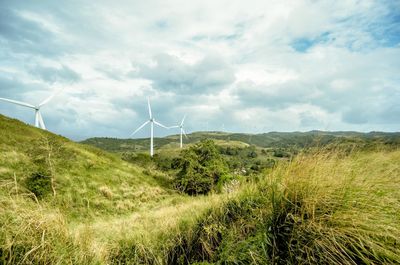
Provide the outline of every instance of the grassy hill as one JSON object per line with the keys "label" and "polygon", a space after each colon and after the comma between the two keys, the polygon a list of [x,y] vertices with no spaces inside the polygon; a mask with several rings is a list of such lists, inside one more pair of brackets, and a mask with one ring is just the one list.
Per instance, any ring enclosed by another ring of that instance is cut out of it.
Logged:
{"label": "grassy hill", "polygon": [[[26,125],[19,121],[0,115],[0,264],[42,264],[57,263],[86,264],[105,263],[113,251],[117,253],[120,240],[147,240],[160,234],[156,232],[174,225],[181,216],[196,216],[201,213],[201,209],[208,207],[215,198],[192,198],[178,193],[169,185],[170,176],[151,167],[144,168],[124,161],[117,156],[89,146],[75,143],[61,136]],[[39,197],[29,190],[29,177],[38,172],[53,178],[55,195],[50,188],[44,196]],[[170,222],[164,220],[172,218]]]}
{"label": "grassy hill", "polygon": [[[151,198],[155,194],[168,196],[170,189],[159,187],[157,178],[140,167],[124,162],[117,156],[89,146],[75,143],[65,138],[21,123],[0,115],[0,128],[1,132],[0,139],[0,180],[16,188],[20,186],[22,190],[26,186],[24,181],[35,172],[41,172],[54,177],[54,188],[58,196],[46,196],[54,206],[58,206],[69,213],[73,212],[79,215],[93,216],[118,211],[122,213],[133,209],[137,207],[130,202],[139,196]],[[160,171],[154,174],[162,174]]]}
{"label": "grassy hill", "polygon": [[[273,166],[236,178],[225,186],[220,193],[192,197],[178,192],[173,187],[174,171],[162,170],[153,163],[134,160],[128,162],[121,159],[121,154],[114,154],[85,144],[75,143],[67,139],[0,115],[0,264],[400,264],[400,151],[397,145],[397,134],[372,133],[368,134],[328,133],[329,137],[344,137],[337,145],[305,151],[300,148],[296,156],[278,160]],[[254,147],[242,139],[244,135],[212,133],[226,159],[230,157],[240,160],[270,159],[269,145]],[[306,137],[301,133],[271,135],[259,137],[276,143],[276,148],[285,148],[279,141],[286,137],[286,147],[291,138],[296,145]],[[167,136],[163,151],[165,157],[179,155],[179,151]],[[197,133],[190,136],[193,142],[211,134]],[[355,143],[374,148],[344,148]],[[112,150],[118,153],[122,151],[120,146]],[[33,183],[38,174],[44,177]],[[263,158],[253,156],[253,151]]]}
{"label": "grassy hill", "polygon": [[[202,139],[208,138],[216,140],[226,144],[232,145],[241,144],[254,145],[261,148],[294,148],[299,149],[307,147],[322,146],[337,142],[358,142],[362,141],[365,146],[379,145],[396,146],[400,146],[400,133],[374,132],[365,133],[346,131],[348,132],[339,132],[311,131],[309,132],[272,132],[260,134],[229,133],[221,132],[196,132],[189,134],[189,138],[184,140],[185,144],[190,144],[198,142]],[[138,139],[97,138],[90,138],[81,142],[90,145],[112,152],[141,151],[148,150],[150,142],[148,138]],[[155,148],[177,148],[179,143],[179,135],[172,135],[161,138],[155,138]]]}

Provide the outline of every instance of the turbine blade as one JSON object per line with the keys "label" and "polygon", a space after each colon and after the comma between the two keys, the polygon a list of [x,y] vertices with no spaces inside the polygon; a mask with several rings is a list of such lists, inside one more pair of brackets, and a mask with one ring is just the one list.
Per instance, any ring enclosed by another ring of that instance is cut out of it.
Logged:
{"label": "turbine blade", "polygon": [[151,120],[152,118],[152,114],[150,102],[150,100],[148,97],[148,106],[149,116]]}
{"label": "turbine blade", "polygon": [[182,131],[184,135],[188,140],[189,138],[186,133],[184,129],[182,127]]}
{"label": "turbine blade", "polygon": [[16,104],[22,106],[31,108],[36,109],[36,107],[30,104],[19,101],[13,100],[2,98],[0,98],[0,100],[11,103]]}
{"label": "turbine blade", "polygon": [[46,104],[57,95],[64,89],[60,89],[58,90],[42,102],[38,105],[39,107],[39,108]]}
{"label": "turbine blade", "polygon": [[180,128],[180,126],[172,126],[168,127],[169,129],[176,128]]}
{"label": "turbine blade", "polygon": [[131,134],[130,136],[133,136],[135,134],[146,125],[150,122],[149,120],[144,123]]}
{"label": "turbine blade", "polygon": [[186,114],[185,114],[182,120],[180,125],[183,126],[186,116]]}
{"label": "turbine blade", "polygon": [[170,128],[163,125],[155,120],[152,121],[157,125],[166,129],[168,129]]}
{"label": "turbine blade", "polygon": [[42,129],[45,130],[46,130],[45,123],[44,122],[41,114],[39,110],[38,112],[39,120],[39,124]]}

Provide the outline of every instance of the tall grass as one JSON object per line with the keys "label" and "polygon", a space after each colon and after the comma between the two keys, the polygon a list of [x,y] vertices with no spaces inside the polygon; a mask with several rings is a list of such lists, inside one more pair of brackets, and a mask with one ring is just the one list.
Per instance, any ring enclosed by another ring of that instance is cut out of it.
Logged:
{"label": "tall grass", "polygon": [[[2,213],[0,217],[0,255],[2,264],[187,264],[201,262],[232,264],[393,264],[400,263],[400,151],[387,151],[346,153],[326,151],[299,155],[288,163],[280,164],[257,182],[244,183],[237,193],[196,197],[174,196],[162,199],[157,207],[153,204],[144,204],[129,215],[107,215],[81,222],[76,219],[72,223],[62,211],[54,210],[52,205],[28,199],[22,194],[2,194],[0,202]],[[8,190],[15,184],[10,180]]]}
{"label": "tall grass", "polygon": [[[345,157],[340,153],[319,153],[312,155],[300,156],[288,166],[279,168],[272,174],[271,178],[280,180],[280,186],[277,191],[279,197],[273,205],[273,238],[271,260],[284,258],[291,263],[323,263],[330,264],[391,263],[400,262],[400,220],[399,216],[400,208],[400,152],[383,152],[374,153],[356,153]],[[280,233],[279,225],[287,226],[287,232]]]}
{"label": "tall grass", "polygon": [[66,220],[62,214],[52,209],[50,210],[43,207],[38,207],[32,202],[20,201],[20,198],[10,198],[10,201],[0,201],[0,208],[1,212],[0,219],[0,264],[96,264],[95,257],[90,253],[86,252],[85,242],[81,241],[74,241],[70,236]]}
{"label": "tall grass", "polygon": [[177,236],[178,244],[169,251],[169,263],[220,262],[227,264],[389,264],[400,263],[400,151],[390,152],[382,151],[374,153],[353,153],[349,155],[338,152],[322,152],[300,155],[288,164],[282,164],[274,170],[260,183],[248,186],[241,194],[219,208],[212,209],[192,228]]}
{"label": "tall grass", "polygon": [[[44,131],[22,125],[18,122],[2,118],[0,125],[2,132],[0,136],[0,264],[185,264],[201,262],[233,264],[400,264],[400,151],[379,149],[355,152],[350,149],[343,152],[332,149],[301,154],[288,163],[282,163],[253,181],[242,184],[238,191],[228,194],[191,197],[180,194],[168,187],[169,176],[154,169],[140,167],[123,162],[117,157],[96,149],[73,143]],[[56,196],[37,198],[24,187],[26,177],[40,168],[42,154],[33,155],[36,144],[43,137],[51,138],[64,148],[54,159],[54,173]]]}

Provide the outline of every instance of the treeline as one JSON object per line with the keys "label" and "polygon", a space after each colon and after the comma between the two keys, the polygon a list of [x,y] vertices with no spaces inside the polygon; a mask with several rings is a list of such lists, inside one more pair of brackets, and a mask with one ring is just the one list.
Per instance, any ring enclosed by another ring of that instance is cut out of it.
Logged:
{"label": "treeline", "polygon": [[[274,132],[259,134],[228,133],[208,132],[197,132],[189,135],[189,139],[185,139],[186,144],[191,144],[199,142],[204,139],[222,140],[228,143],[232,141],[237,141],[263,148],[295,148],[300,149],[314,147],[322,147],[339,143],[362,143],[365,148],[370,148],[379,145],[383,145],[389,147],[396,147],[400,146],[400,133],[372,132],[368,133],[352,132],[333,132],[312,131],[308,132]],[[149,139],[128,139],[106,138],[91,138],[81,142],[112,152],[122,152],[147,150],[149,145]],[[155,147],[160,148],[169,145],[173,146],[178,144],[178,140],[177,136],[169,136],[162,138],[155,138]]]}

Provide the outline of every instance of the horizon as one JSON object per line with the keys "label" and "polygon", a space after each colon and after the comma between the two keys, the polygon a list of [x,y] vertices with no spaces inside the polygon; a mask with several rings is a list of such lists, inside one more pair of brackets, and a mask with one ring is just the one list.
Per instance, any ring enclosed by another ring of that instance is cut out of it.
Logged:
{"label": "horizon", "polygon": [[[392,1],[339,1],[314,2],[306,1],[206,1],[189,3],[179,0],[167,2],[152,0],[145,3],[128,1],[121,1],[117,3],[73,1],[61,4],[50,1],[35,3],[16,1],[0,3],[0,97],[36,104],[42,101],[61,87],[65,90],[42,108],[41,113],[48,130],[77,141],[95,137],[125,138],[148,118],[146,97],[150,97],[155,119],[167,126],[175,125],[187,114],[185,131],[219,131],[252,134],[272,132],[346,131],[359,132],[400,132],[400,59],[400,5]],[[33,125],[34,111],[0,101],[0,113]],[[155,128],[155,138],[170,135],[171,131]],[[134,138],[148,138],[148,128],[143,128]]]}
{"label": "horizon", "polygon": [[[381,134],[379,133],[386,134],[399,134],[400,131],[364,131],[366,132],[358,131],[333,131],[313,130],[307,131],[279,131],[259,132],[255,133],[245,132],[222,131],[194,131],[186,134],[189,134],[187,135],[196,134],[218,133],[220,134],[233,134],[254,135],[258,135],[278,133],[302,133],[306,134],[307,133],[328,133],[326,134],[333,133],[331,134],[338,133],[346,133],[369,134],[376,134],[374,133]],[[77,140],[77,142],[81,142],[87,140],[97,138],[105,138],[123,140],[137,140],[150,139],[149,136],[141,137],[130,138],[130,137],[126,138],[120,137],[98,136],[95,136],[81,140]],[[168,138],[169,137],[175,136],[179,137],[179,133],[174,134],[167,134],[163,136],[155,136],[154,139]]]}

